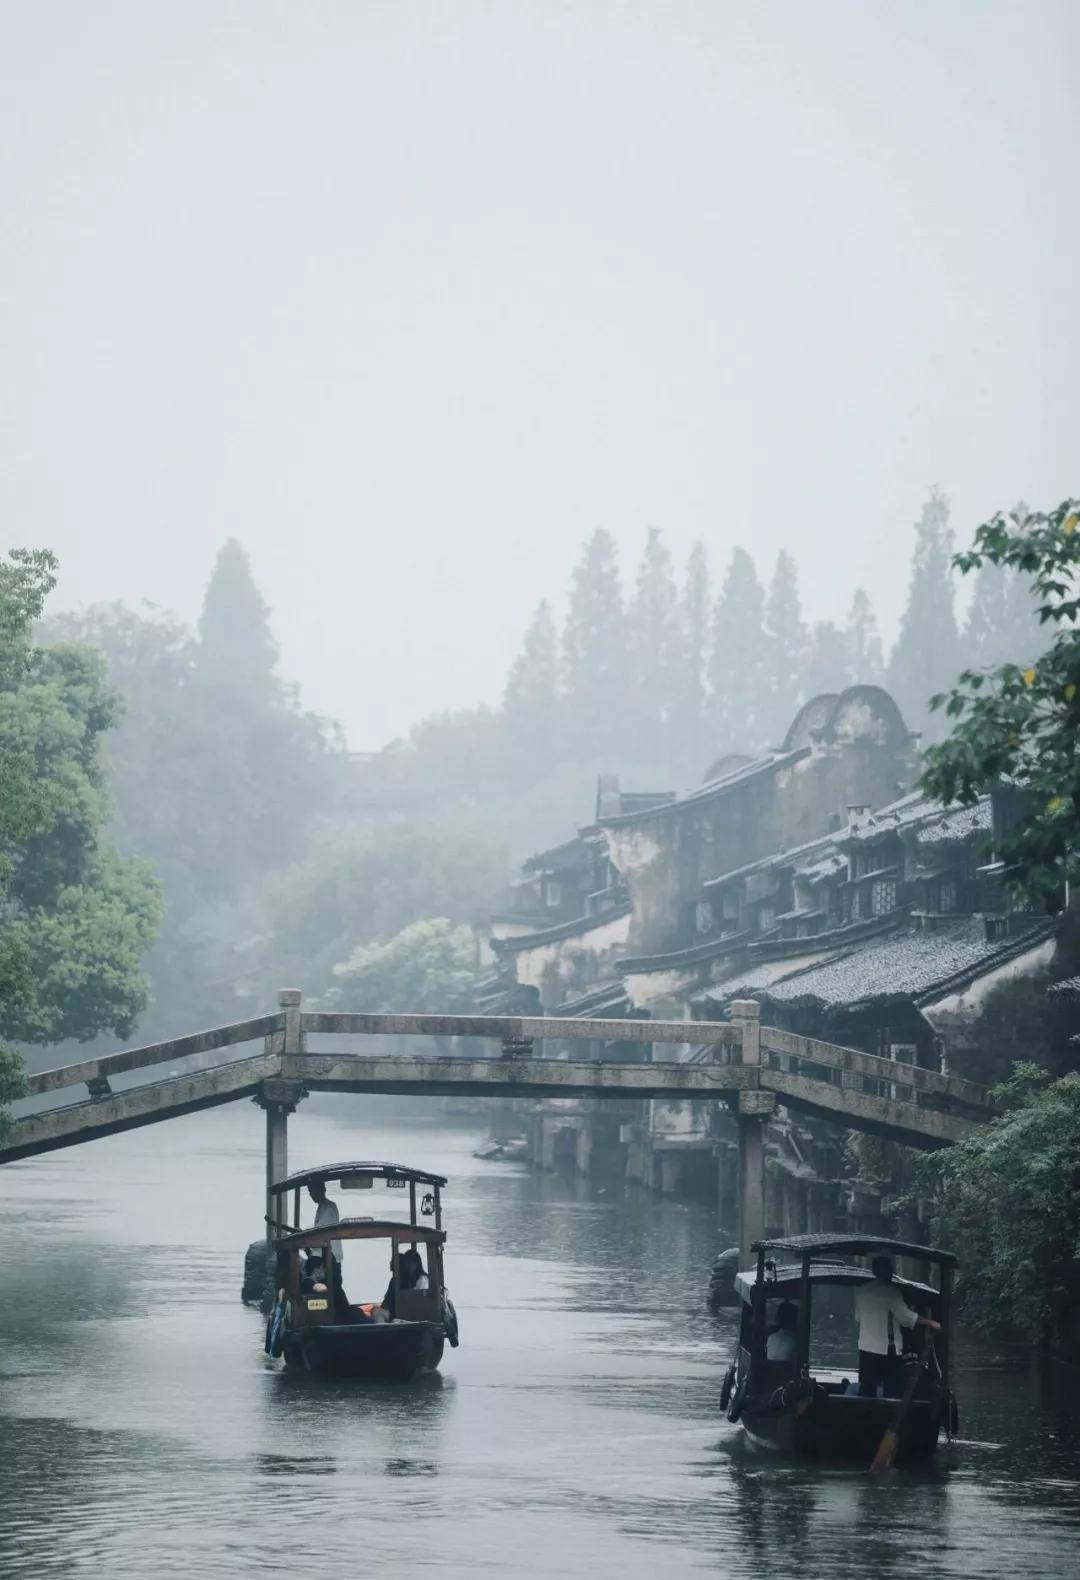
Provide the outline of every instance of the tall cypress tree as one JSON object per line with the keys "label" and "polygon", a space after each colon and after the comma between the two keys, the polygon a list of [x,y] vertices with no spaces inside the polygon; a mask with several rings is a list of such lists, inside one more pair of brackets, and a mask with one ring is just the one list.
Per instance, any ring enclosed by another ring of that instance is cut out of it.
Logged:
{"label": "tall cypress tree", "polygon": [[781,739],[802,695],[807,654],[807,635],[801,612],[796,562],[786,549],[781,549],[778,555],[765,610],[765,627],[767,643],[766,673],[769,696],[766,719],[770,743]]}
{"label": "tall cypress tree", "polygon": [[825,693],[839,693],[850,683],[849,648],[845,633],[832,620],[815,623],[812,631],[808,659],[806,666],[804,691],[807,699]]}
{"label": "tall cypress tree", "polygon": [[706,551],[701,541],[695,541],[688,557],[678,611],[679,629],[679,673],[675,691],[673,765],[680,776],[694,779],[704,770],[709,749],[705,739],[706,687],[710,632],[709,574]]}
{"label": "tall cypress tree", "polygon": [[198,625],[199,642],[196,658],[200,678],[226,691],[265,701],[278,687],[275,672],[279,650],[270,628],[269,612],[255,584],[248,555],[236,538],[229,538],[221,548],[206,590]]}
{"label": "tall cypress tree", "polygon": [[848,654],[847,666],[853,684],[881,684],[884,674],[884,659],[877,622],[868,595],[861,587],[854,592],[845,633]]}
{"label": "tall cypress tree", "polygon": [[522,647],[509,672],[503,698],[504,721],[515,743],[542,741],[552,743],[559,712],[559,662],[557,633],[548,602],[541,601],[524,636]]}
{"label": "tall cypress tree", "polygon": [[733,752],[753,754],[768,746],[770,690],[767,644],[765,633],[765,599],[753,560],[742,548],[735,548],[713,613],[712,640],[709,668],[710,689],[708,715],[711,757]]}
{"label": "tall cypress tree", "polygon": [[628,684],[625,618],[615,542],[608,531],[599,528],[591,537],[574,572],[563,642],[564,685],[569,732],[582,749],[606,751],[618,741],[624,725]]}
{"label": "tall cypress tree", "polygon": [[945,726],[941,714],[930,715],[928,707],[929,698],[952,683],[962,664],[955,612],[955,594],[951,574],[953,534],[949,524],[949,500],[939,489],[933,488],[918,520],[908,601],[890,662],[889,677],[891,690],[910,725],[936,737]]}
{"label": "tall cypress tree", "polygon": [[629,611],[627,629],[630,682],[629,701],[640,730],[642,744],[667,759],[674,716],[675,693],[678,682],[679,637],[678,598],[670,554],[662,542],[658,528],[649,530]]}
{"label": "tall cypress tree", "polygon": [[976,576],[974,592],[963,634],[963,660],[965,667],[983,667],[996,665],[1005,658],[1002,648],[1006,637],[1008,591],[1006,569],[986,562]]}

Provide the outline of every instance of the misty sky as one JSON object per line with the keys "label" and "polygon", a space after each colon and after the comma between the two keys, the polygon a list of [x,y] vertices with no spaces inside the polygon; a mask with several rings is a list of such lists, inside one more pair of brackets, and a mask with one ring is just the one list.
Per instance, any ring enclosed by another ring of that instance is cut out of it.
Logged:
{"label": "misty sky", "polygon": [[701,535],[718,567],[738,541],[767,563],[784,542],[799,556],[809,614],[839,618],[857,581],[868,584],[890,635],[903,600],[913,521],[929,482],[951,492],[959,535],[1018,496],[1043,506],[1079,491],[1079,5],[1073,0],[656,3],[327,0],[0,0],[0,347],[4,360],[0,488],[7,542],[53,546],[63,558],[56,607],[143,596],[193,616],[218,543],[232,533],[248,547],[282,645],[284,667],[312,706],[343,718],[353,747],[375,747],[433,709],[495,699],[535,601],[562,596],[582,539],[600,524],[617,534],[630,575],[649,525],[660,526],[679,561]]}

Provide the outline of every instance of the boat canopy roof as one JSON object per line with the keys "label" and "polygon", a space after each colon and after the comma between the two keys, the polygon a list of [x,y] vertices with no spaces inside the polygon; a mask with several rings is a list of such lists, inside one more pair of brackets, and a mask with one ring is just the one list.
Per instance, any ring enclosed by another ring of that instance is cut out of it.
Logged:
{"label": "boat canopy roof", "polygon": [[328,1240],[395,1239],[412,1243],[417,1241],[425,1243],[442,1244],[446,1238],[445,1231],[399,1219],[381,1220],[370,1218],[346,1218],[339,1221],[282,1235],[275,1243],[278,1249],[295,1250],[325,1245]]}
{"label": "boat canopy roof", "polygon": [[271,1193],[280,1194],[292,1189],[302,1187],[315,1180],[343,1182],[356,1177],[385,1178],[442,1187],[446,1187],[447,1179],[432,1173],[384,1161],[355,1161],[323,1165],[294,1173],[270,1187]]}
{"label": "boat canopy roof", "polygon": [[957,1266],[957,1257],[950,1252],[892,1239],[856,1234],[807,1234],[795,1236],[764,1239],[754,1242],[751,1251],[774,1251],[791,1252],[801,1256],[808,1252],[825,1260],[830,1254],[855,1255],[893,1254],[934,1262],[950,1268]]}
{"label": "boat canopy roof", "polygon": [[[812,1287],[830,1286],[835,1287],[849,1286],[855,1288],[874,1282],[874,1274],[868,1269],[848,1263],[823,1261],[810,1264],[810,1279]],[[798,1300],[801,1288],[801,1263],[775,1267],[775,1276],[770,1272],[763,1285],[767,1299],[778,1298]],[[937,1300],[940,1292],[927,1284],[894,1276],[890,1283],[904,1293]],[[750,1303],[756,1282],[756,1269],[739,1271],[734,1278],[735,1287],[744,1302]]]}

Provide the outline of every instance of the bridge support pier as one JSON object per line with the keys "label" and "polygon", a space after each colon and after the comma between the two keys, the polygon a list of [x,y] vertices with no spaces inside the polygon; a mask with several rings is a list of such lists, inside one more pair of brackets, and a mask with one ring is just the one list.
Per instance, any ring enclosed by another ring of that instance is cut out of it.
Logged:
{"label": "bridge support pier", "polygon": [[272,1194],[272,1187],[288,1175],[288,1154],[287,1143],[288,1117],[307,1093],[301,1083],[293,1080],[271,1079],[262,1082],[255,1101],[266,1113],[266,1198],[267,1238],[276,1239],[280,1232],[276,1227],[278,1204]]}
{"label": "bridge support pier", "polygon": [[740,1267],[745,1268],[752,1266],[750,1246],[765,1234],[765,1169],[764,1128],[775,1108],[776,1098],[773,1092],[752,1090],[739,1092],[739,1231]]}
{"label": "bridge support pier", "polygon": [[[750,1245],[765,1234],[765,1173],[764,1128],[776,1107],[776,1094],[756,1084],[738,1093],[739,1219],[740,1268],[749,1268],[752,1264]],[[741,1025],[741,1063],[757,1072],[755,1083],[760,1077],[760,1006],[754,1000],[737,1000],[731,1004],[731,1019]]]}

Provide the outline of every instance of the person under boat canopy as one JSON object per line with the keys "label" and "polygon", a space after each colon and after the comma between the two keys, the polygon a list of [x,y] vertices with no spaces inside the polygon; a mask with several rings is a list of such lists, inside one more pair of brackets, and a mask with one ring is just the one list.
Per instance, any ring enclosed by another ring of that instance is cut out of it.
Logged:
{"label": "person under boat canopy", "polygon": [[794,1362],[797,1358],[798,1305],[785,1299],[777,1310],[775,1323],[767,1330],[766,1351],[766,1360],[781,1362]]}

